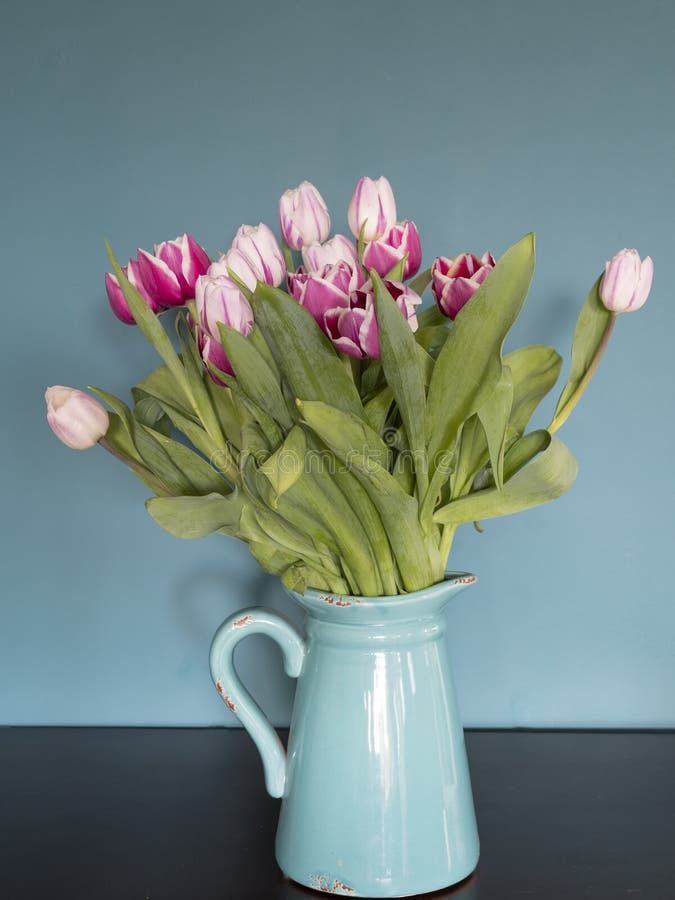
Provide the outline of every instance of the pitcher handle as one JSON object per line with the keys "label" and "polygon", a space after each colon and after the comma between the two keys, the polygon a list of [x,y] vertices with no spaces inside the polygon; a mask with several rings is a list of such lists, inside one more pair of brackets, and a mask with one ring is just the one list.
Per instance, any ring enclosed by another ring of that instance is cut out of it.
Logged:
{"label": "pitcher handle", "polygon": [[274,639],[280,645],[283,655],[285,673],[291,677],[299,677],[305,656],[305,643],[293,626],[279,615],[264,608],[249,608],[238,612],[231,616],[220,626],[215,635],[210,649],[210,669],[215,686],[229,709],[236,715],[255,743],[262,758],[266,788],[270,795],[277,798],[283,796],[286,780],[286,755],[282,742],[264,714],[241,682],[234,668],[233,659],[234,650],[239,641],[252,634],[264,634]]}

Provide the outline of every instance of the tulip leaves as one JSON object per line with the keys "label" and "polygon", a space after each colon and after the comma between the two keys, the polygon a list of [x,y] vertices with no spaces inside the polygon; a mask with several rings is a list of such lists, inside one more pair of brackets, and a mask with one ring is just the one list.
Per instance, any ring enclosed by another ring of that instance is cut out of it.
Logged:
{"label": "tulip leaves", "polygon": [[296,397],[327,402],[346,412],[363,415],[363,407],[353,380],[338,357],[335,350],[309,313],[285,292],[267,285],[259,284],[252,299],[254,315],[290,388]]}
{"label": "tulip leaves", "polygon": [[577,466],[575,458],[563,443],[554,438],[545,451],[505,483],[502,491],[495,487],[487,488],[458,499],[440,508],[434,515],[434,521],[439,524],[456,526],[463,523],[506,515],[524,510],[557,498],[569,488],[576,478]]}
{"label": "tulip leaves", "polygon": [[419,353],[419,347],[409,326],[376,272],[370,272],[374,288],[382,363],[384,374],[399,409],[414,467],[419,496],[424,496],[428,483],[424,441],[426,403],[423,365]]}
{"label": "tulip leaves", "polygon": [[608,340],[616,318],[615,314],[609,311],[602,303],[599,292],[602,276],[600,276],[591,290],[579,314],[573,340],[571,368],[567,383],[562,392],[557,404],[550,430],[557,430],[564,422],[573,408],[586,383],[590,378]]}
{"label": "tulip leaves", "polygon": [[[527,235],[504,254],[452,323],[435,306],[421,313],[416,334],[379,273],[369,271],[376,324],[381,357],[362,360],[339,353],[311,314],[288,293],[260,282],[253,293],[237,282],[251,304],[256,324],[248,336],[219,322],[217,336],[233,375],[203,366],[192,321],[179,312],[172,338],[124,275],[111,253],[113,268],[135,320],[164,362],[133,389],[134,410],[111,395],[98,392],[113,410],[105,443],[157,494],[146,503],[151,517],[173,535],[190,539],[217,532],[247,541],[254,557],[293,590],[313,588],[371,596],[418,590],[442,579],[453,531],[462,523],[509,514],[556,498],[571,485],[577,472],[574,457],[550,432],[568,413],[611,328],[610,316],[600,305],[596,284],[582,311],[577,328],[571,373],[549,430],[526,431],[536,407],[555,385],[562,358],[550,346],[527,346],[502,357],[502,345],[525,300],[534,269],[534,236]],[[428,269],[408,285],[421,294],[432,278]],[[403,266],[387,274],[400,280]]]}

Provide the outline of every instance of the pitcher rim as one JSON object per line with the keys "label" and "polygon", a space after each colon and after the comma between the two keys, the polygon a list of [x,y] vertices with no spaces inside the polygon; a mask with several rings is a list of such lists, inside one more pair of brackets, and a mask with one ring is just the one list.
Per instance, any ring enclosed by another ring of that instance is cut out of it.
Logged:
{"label": "pitcher rim", "polygon": [[302,595],[287,588],[287,593],[301,603],[315,609],[336,610],[356,607],[364,612],[382,608],[401,610],[426,602],[444,598],[452,588],[462,588],[476,582],[478,577],[468,572],[447,572],[443,580],[416,591],[393,595],[365,596],[346,594],[339,594],[325,590],[308,588]]}

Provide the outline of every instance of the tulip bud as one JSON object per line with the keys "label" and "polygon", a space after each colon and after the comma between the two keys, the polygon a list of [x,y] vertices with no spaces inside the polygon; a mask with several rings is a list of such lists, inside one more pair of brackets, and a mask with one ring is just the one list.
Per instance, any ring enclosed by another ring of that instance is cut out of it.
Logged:
{"label": "tulip bud", "polygon": [[305,270],[311,273],[319,272],[327,266],[332,266],[343,260],[353,267],[358,264],[357,246],[349,239],[343,235],[338,234],[324,243],[317,242],[303,246],[302,251],[303,266]]}
{"label": "tulip bud", "polygon": [[330,218],[326,204],[316,187],[307,181],[303,181],[297,188],[285,191],[279,202],[279,217],[281,233],[287,245],[294,250],[299,250],[309,244],[326,240],[330,231]]}
{"label": "tulip bud", "polygon": [[286,268],[282,252],[276,239],[270,228],[261,222],[257,227],[242,225],[237,232],[230,248],[238,250],[247,258],[259,281],[275,286],[279,286],[286,275]]}
{"label": "tulip bud", "polygon": [[651,288],[653,276],[653,262],[650,256],[641,261],[636,250],[621,249],[606,265],[599,291],[602,302],[607,309],[615,313],[635,311],[644,305]]}
{"label": "tulip bud", "polygon": [[462,308],[478,289],[495,265],[495,261],[491,253],[487,252],[480,259],[473,254],[465,253],[453,259],[442,257],[437,258],[432,265],[432,289],[438,305],[442,312],[451,319],[454,319]]}
{"label": "tulip bud", "polygon": [[363,264],[368,269],[373,269],[382,277],[384,277],[406,256],[402,278],[405,280],[413,276],[419,269],[422,258],[421,244],[417,228],[413,221],[405,221],[389,227],[380,238],[367,244],[364,253]]}
{"label": "tulip bud", "polygon": [[[129,308],[121,287],[116,276],[110,273],[105,274],[105,285],[110,305],[114,313],[119,319],[127,324],[135,324],[135,320]],[[141,278],[137,260],[130,260],[128,265],[122,267],[122,272],[127,278],[131,285],[135,287],[153,312],[157,313],[162,309],[161,305],[150,295]]]}
{"label": "tulip bud", "polygon": [[48,424],[59,439],[70,448],[80,450],[88,449],[96,444],[107,432],[109,425],[109,416],[104,407],[90,395],[75,389],[63,386],[48,387],[45,393]]}
{"label": "tulip bud", "polygon": [[374,241],[381,237],[389,227],[396,223],[396,205],[392,189],[388,180],[383,176],[376,180],[365,177],[361,178],[357,184],[348,208],[348,224],[353,235],[358,238],[365,222],[364,235],[364,241]]}

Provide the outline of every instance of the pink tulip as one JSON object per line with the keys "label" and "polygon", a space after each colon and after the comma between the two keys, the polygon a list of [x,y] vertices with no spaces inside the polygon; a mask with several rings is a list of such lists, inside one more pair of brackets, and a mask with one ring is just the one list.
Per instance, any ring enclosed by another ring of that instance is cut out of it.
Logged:
{"label": "pink tulip", "polygon": [[221,275],[229,277],[229,271],[231,271],[252,291],[254,291],[259,280],[258,276],[259,272],[254,266],[246,255],[242,251],[232,247],[227,253],[222,256],[208,268],[207,276],[216,277]]}
{"label": "pink tulip", "polygon": [[109,416],[104,407],[90,395],[75,389],[63,386],[51,386],[45,392],[48,424],[59,439],[70,448],[80,450],[88,449],[96,444],[107,432],[109,425]]}
{"label": "pink tulip", "polygon": [[367,309],[359,307],[340,308],[327,311],[324,318],[326,330],[328,335],[337,349],[351,356],[362,358],[366,357],[379,358],[380,352],[376,318],[374,314],[374,309],[372,301]]}
{"label": "pink tulip", "polygon": [[[350,292],[350,306],[330,309],[324,313],[324,329],[335,345],[340,351],[356,357],[379,358],[381,354],[373,289],[369,280],[360,289]],[[421,303],[421,298],[405,284],[398,282],[385,281],[385,285],[414,333],[417,329],[416,307]]]}
{"label": "pink tulip", "polygon": [[384,277],[406,256],[402,278],[405,280],[413,276],[419,269],[422,258],[421,244],[417,228],[413,221],[404,221],[390,226],[380,238],[367,244],[364,253],[363,263],[366,268],[375,270],[381,277]]}
{"label": "pink tulip", "polygon": [[491,253],[487,252],[480,258],[466,252],[453,259],[442,257],[437,258],[432,265],[432,289],[438,305],[442,312],[451,319],[454,319],[465,304],[473,295],[495,266],[495,261]]}
{"label": "pink tulip", "polygon": [[306,271],[312,273],[318,272],[327,266],[334,265],[343,260],[351,266],[358,265],[357,246],[348,238],[343,235],[339,234],[324,243],[317,242],[303,246],[302,251],[303,266]]}
{"label": "pink tulip", "polygon": [[197,332],[197,345],[206,368],[209,375],[214,382],[221,385],[225,383],[210,367],[209,363],[221,372],[231,375],[235,375],[232,367],[221,343],[215,338],[202,329],[198,327]]}
{"label": "pink tulip", "polygon": [[348,208],[348,224],[353,235],[358,238],[365,222],[364,235],[364,240],[369,241],[377,240],[385,233],[388,228],[396,223],[396,205],[392,189],[388,180],[383,176],[376,180],[365,177],[361,178],[357,184]]}
{"label": "pink tulip", "polygon": [[[114,313],[119,319],[127,324],[135,324],[135,320],[129,308],[116,276],[110,273],[105,274],[105,285],[110,305]],[[130,260],[128,265],[122,267],[122,271],[129,281],[138,291],[153,312],[158,314],[162,309],[161,305],[150,295],[141,278],[137,260]]]}
{"label": "pink tulip", "polygon": [[199,325],[213,337],[219,338],[218,323],[222,323],[246,335],[253,329],[253,313],[248,301],[234,281],[226,275],[212,276],[204,275],[197,278],[195,302]]}
{"label": "pink tulip", "polygon": [[257,226],[242,225],[237,232],[230,248],[240,251],[247,259],[259,281],[275,286],[279,286],[286,275],[286,268],[282,252],[272,231],[265,224],[261,223]]}
{"label": "pink tulip", "polygon": [[[228,275],[203,275],[198,278],[196,283],[195,298],[198,321],[197,333],[198,347],[205,363],[210,362],[223,372],[234,374],[220,341],[218,322],[226,325],[245,335],[249,334],[254,326],[253,313],[248,301],[235,282]],[[209,374],[218,382],[209,368]]]}
{"label": "pink tulip", "polygon": [[606,265],[599,291],[601,300],[606,308],[615,313],[635,311],[643,306],[650,292],[653,276],[653,262],[650,256],[641,261],[637,250],[621,249]]}
{"label": "pink tulip", "polygon": [[289,275],[289,285],[291,294],[309,311],[323,329],[324,327],[324,314],[330,309],[350,307],[350,295],[362,286],[365,278],[359,265],[352,265],[342,260],[333,265],[328,265],[316,273],[306,273],[301,266],[297,272]]}
{"label": "pink tulip", "polygon": [[307,181],[303,181],[297,188],[285,191],[279,202],[279,217],[281,233],[287,245],[294,250],[299,250],[309,244],[326,240],[330,231],[330,218],[326,204],[316,187]]}
{"label": "pink tulip", "polygon": [[142,249],[138,250],[138,261],[141,277],[150,295],[163,307],[180,306],[186,301],[193,298],[197,278],[206,273],[210,263],[208,256],[201,246],[188,234],[184,234],[173,241],[167,241],[155,246],[153,255]]}

